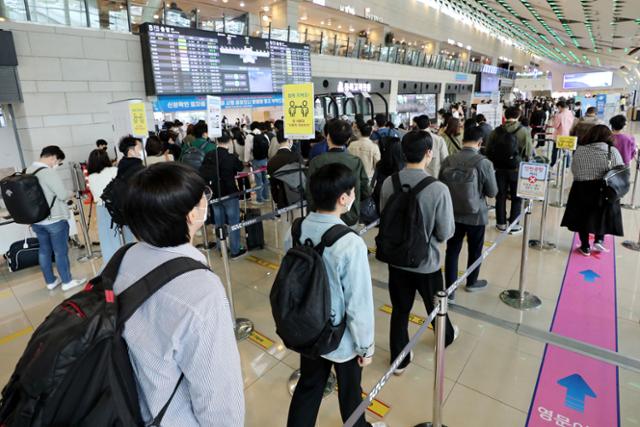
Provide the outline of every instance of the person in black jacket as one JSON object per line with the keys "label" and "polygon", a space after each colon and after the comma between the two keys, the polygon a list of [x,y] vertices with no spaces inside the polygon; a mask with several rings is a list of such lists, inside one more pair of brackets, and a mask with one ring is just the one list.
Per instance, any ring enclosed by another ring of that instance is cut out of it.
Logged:
{"label": "person in black jacket", "polygon": [[144,155],[144,149],[141,140],[132,136],[122,137],[119,143],[119,151],[125,156],[118,162],[118,166],[117,178],[121,178],[126,180],[136,172],[144,167],[143,161]]}
{"label": "person in black jacket", "polygon": [[[233,141],[229,132],[223,131],[222,136],[217,139],[217,150],[207,153],[200,169],[200,173],[210,187],[215,198],[225,197],[239,192],[236,182],[235,176],[242,171],[244,166],[237,156],[229,152]],[[240,223],[240,207],[238,194],[222,201],[213,204],[214,222],[218,225],[224,224],[231,225]],[[240,230],[235,230],[230,233],[229,241],[231,258],[235,260],[246,253],[246,249],[240,246]]]}
{"label": "person in black jacket", "polygon": [[[290,139],[285,138],[283,130],[278,130],[276,136],[279,144],[279,148],[275,155],[270,159],[267,165],[267,171],[269,178],[272,198],[275,203],[277,208],[280,209],[289,205],[296,201],[287,199],[286,186],[285,182],[281,179],[274,177],[277,171],[283,167],[290,164],[299,165],[292,174],[299,174],[299,168],[302,166],[303,160],[300,154],[292,152],[291,148],[292,144]],[[294,175],[292,178],[296,178]]]}

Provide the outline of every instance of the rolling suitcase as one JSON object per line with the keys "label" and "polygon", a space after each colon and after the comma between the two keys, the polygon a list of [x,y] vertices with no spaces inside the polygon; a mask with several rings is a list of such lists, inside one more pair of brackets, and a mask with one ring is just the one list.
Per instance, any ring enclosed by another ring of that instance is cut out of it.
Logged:
{"label": "rolling suitcase", "polygon": [[[246,227],[246,246],[248,250],[257,249],[264,249],[264,234],[262,221]],[[261,212],[260,209],[251,208],[247,208],[245,211],[243,221],[245,221],[261,216]]]}
{"label": "rolling suitcase", "polygon": [[39,264],[38,254],[39,250],[39,243],[37,238],[26,238],[28,239],[16,241],[17,242],[12,243],[8,251],[4,256],[7,262],[10,271],[13,272],[37,265]]}

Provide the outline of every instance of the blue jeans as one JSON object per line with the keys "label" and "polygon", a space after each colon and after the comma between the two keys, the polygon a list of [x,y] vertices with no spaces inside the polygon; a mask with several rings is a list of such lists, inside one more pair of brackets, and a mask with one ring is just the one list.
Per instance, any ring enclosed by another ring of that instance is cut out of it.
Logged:
{"label": "blue jeans", "polygon": [[[256,186],[264,186],[256,192],[258,202],[262,202],[268,199],[269,195],[269,184],[266,171],[258,173],[255,173],[255,178]],[[268,158],[263,160],[253,160],[252,163],[253,169],[255,170],[259,168],[267,166]]]}
{"label": "blue jeans", "polygon": [[53,272],[52,258],[52,254],[55,254],[55,263],[62,282],[67,283],[72,280],[70,269],[70,265],[68,253],[69,224],[66,219],[54,223],[45,225],[37,224],[32,224],[32,229],[38,238],[39,244],[39,264],[45,280],[47,284],[55,283],[56,278]]}
{"label": "blue jeans", "polygon": [[[111,217],[105,206],[96,205],[98,232],[103,263],[101,268],[104,268],[110,259],[121,246],[121,243],[119,234],[116,230],[111,228]],[[123,227],[125,243],[131,243],[137,241],[127,226]]]}
{"label": "blue jeans", "polygon": [[[239,199],[234,198],[215,204],[213,207],[215,225],[220,226],[224,224],[231,225],[238,224],[240,221],[240,206]],[[240,230],[235,230],[230,233],[229,242],[231,255],[236,255],[240,250]]]}

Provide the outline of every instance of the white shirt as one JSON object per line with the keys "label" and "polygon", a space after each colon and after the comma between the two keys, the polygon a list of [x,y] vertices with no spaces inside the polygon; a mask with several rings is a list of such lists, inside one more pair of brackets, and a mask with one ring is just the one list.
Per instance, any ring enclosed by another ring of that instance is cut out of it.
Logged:
{"label": "white shirt", "polygon": [[93,195],[94,200],[97,205],[102,205],[103,203],[100,197],[103,193],[107,185],[116,177],[117,173],[117,167],[106,167],[101,172],[90,174],[88,177],[89,187]]}

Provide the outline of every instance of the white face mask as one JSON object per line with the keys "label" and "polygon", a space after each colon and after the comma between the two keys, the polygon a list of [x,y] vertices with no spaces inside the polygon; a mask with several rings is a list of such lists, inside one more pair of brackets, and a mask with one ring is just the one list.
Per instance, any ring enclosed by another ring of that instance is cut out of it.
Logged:
{"label": "white face mask", "polygon": [[204,210],[204,214],[202,218],[195,221],[198,223],[202,223],[203,224],[207,221],[208,217],[208,205],[209,204],[205,205],[205,208],[197,207],[200,210]]}
{"label": "white face mask", "polygon": [[355,194],[354,197],[349,200],[351,201],[347,202],[346,209],[344,213],[349,213],[355,201]]}

